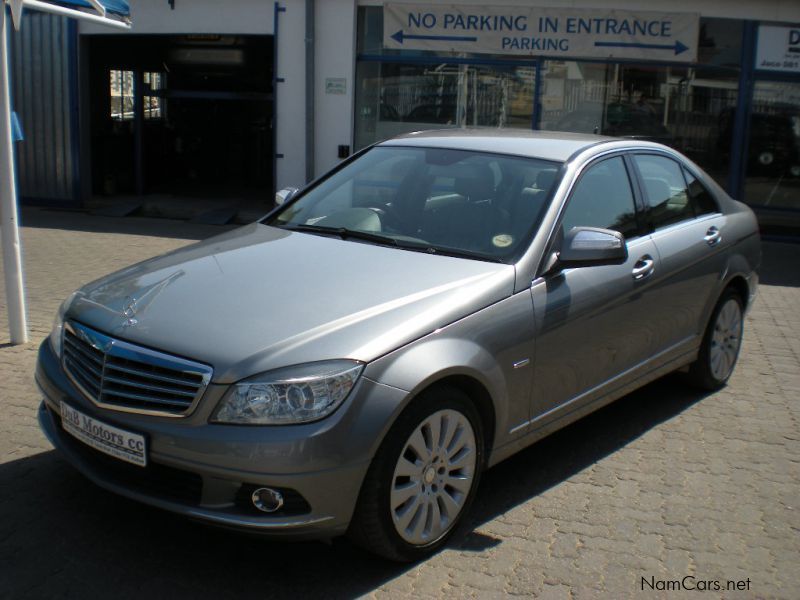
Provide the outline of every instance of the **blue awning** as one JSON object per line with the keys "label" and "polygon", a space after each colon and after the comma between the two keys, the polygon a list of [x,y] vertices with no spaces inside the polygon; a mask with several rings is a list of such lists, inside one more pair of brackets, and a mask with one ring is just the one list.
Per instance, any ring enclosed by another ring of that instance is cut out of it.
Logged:
{"label": "blue awning", "polygon": [[[124,0],[99,0],[102,5],[106,8],[107,12],[124,17],[130,17],[130,8],[128,2]],[[93,8],[91,3],[85,0],[55,0],[54,4],[63,5],[68,7],[87,8]]]}

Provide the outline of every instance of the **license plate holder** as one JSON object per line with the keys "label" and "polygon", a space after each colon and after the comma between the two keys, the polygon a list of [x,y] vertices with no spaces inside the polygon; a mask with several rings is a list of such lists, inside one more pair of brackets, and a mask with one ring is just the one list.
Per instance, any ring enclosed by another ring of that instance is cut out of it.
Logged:
{"label": "license plate holder", "polygon": [[65,431],[83,443],[109,456],[145,468],[147,464],[147,441],[144,435],[139,434],[112,426],[80,411],[61,401],[60,408],[62,426]]}

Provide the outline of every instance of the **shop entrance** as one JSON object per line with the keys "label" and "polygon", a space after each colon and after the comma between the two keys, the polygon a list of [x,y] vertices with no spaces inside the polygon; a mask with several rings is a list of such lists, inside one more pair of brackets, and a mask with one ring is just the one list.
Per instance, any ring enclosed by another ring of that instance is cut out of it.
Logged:
{"label": "shop entrance", "polygon": [[272,188],[273,40],[271,36],[205,35],[177,36],[92,36],[85,40],[89,58],[89,74],[91,138],[91,199],[95,204],[121,198],[159,198],[165,206],[172,202],[173,208],[203,210],[223,202],[230,206],[260,205],[268,202]]}

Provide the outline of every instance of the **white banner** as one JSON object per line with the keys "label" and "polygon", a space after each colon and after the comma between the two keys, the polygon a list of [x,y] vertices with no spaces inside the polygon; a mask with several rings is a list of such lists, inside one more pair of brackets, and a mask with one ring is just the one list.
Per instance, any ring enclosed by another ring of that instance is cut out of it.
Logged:
{"label": "white banner", "polygon": [[385,48],[477,53],[558,57],[613,58],[659,60],[673,62],[692,62],[696,60],[699,26],[699,14],[593,9],[475,6],[387,3],[384,7],[384,44]]}
{"label": "white banner", "polygon": [[773,26],[761,25],[758,31],[758,39],[755,68],[765,70],[800,73],[800,27]]}

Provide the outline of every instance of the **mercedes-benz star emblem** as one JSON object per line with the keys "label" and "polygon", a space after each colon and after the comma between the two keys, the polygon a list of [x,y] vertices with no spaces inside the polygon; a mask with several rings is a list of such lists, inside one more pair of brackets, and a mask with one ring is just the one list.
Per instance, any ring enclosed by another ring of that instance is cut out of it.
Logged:
{"label": "mercedes-benz star emblem", "polygon": [[127,297],[124,310],[123,309],[122,314],[126,319],[122,326],[125,327],[129,327],[138,324],[138,320],[135,318],[136,310],[136,299],[132,297]]}

